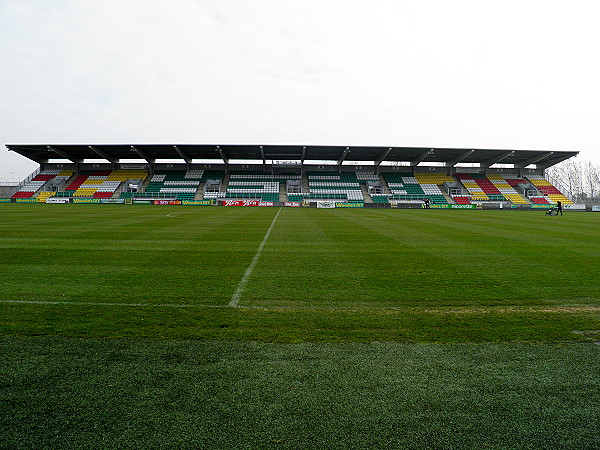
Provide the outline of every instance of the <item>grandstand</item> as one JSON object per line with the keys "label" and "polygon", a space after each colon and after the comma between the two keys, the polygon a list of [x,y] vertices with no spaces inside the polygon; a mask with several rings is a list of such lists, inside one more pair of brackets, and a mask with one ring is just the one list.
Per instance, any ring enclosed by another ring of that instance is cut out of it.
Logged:
{"label": "grandstand", "polygon": [[[257,201],[264,205],[291,204],[313,205],[325,202],[339,206],[402,207],[420,207],[426,199],[436,208],[485,206],[531,208],[573,203],[569,193],[551,184],[545,176],[545,169],[576,155],[571,151],[502,150],[437,148],[300,146],[254,145],[7,145],[8,149],[39,163],[40,167],[19,185],[11,197],[14,202],[83,202],[100,203],[173,202],[225,204],[229,201]],[[97,163],[99,157],[107,162]]]}

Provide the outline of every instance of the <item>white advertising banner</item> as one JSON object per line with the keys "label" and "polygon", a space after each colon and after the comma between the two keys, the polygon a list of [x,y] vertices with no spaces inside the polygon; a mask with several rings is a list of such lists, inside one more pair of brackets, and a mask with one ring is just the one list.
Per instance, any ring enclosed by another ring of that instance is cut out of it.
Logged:
{"label": "white advertising banner", "polygon": [[317,201],[317,208],[335,208],[335,202],[331,201]]}
{"label": "white advertising banner", "polygon": [[565,204],[563,206],[565,210],[585,210],[586,206],[585,204]]}
{"label": "white advertising banner", "polygon": [[60,204],[70,203],[70,199],[68,198],[62,198],[50,197],[46,199],[45,203],[49,203]]}

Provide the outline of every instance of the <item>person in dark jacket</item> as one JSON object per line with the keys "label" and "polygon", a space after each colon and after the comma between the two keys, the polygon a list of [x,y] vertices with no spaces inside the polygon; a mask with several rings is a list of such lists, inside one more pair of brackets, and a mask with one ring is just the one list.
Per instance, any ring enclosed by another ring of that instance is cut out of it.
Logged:
{"label": "person in dark jacket", "polygon": [[562,201],[557,201],[557,208],[556,215],[559,215],[559,213],[562,217],[563,213]]}

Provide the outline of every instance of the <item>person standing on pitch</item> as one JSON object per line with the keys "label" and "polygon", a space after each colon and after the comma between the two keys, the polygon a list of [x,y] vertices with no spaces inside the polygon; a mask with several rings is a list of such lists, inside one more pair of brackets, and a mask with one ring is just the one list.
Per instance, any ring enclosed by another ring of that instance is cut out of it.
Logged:
{"label": "person standing on pitch", "polygon": [[563,213],[562,201],[561,203],[561,201],[557,201],[557,208],[556,215],[559,215],[559,212],[562,217]]}

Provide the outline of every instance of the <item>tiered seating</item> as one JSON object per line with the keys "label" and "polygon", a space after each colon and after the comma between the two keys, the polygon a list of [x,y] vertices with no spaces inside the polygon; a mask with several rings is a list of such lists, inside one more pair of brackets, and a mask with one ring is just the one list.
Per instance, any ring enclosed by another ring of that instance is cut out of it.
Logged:
{"label": "tiered seating", "polygon": [[458,173],[455,175],[462,183],[469,192],[473,201],[505,201],[506,199],[499,190],[492,182],[492,181],[482,174]]}
{"label": "tiered seating", "polygon": [[543,196],[532,196],[528,199],[534,204],[549,205],[554,203],[552,200]]}
{"label": "tiered seating", "polygon": [[279,192],[280,186],[278,181],[264,181],[266,182],[257,181],[237,180],[239,181],[230,181],[228,185],[225,197],[228,198],[259,198],[263,201],[270,201],[274,202],[279,200]]}
{"label": "tiered seating", "polygon": [[418,181],[426,196],[427,194],[433,203],[443,204],[448,203],[440,187],[443,183],[447,182],[452,183],[456,181],[453,178],[445,174],[439,173],[424,172],[422,173],[415,173],[414,177]]}
{"label": "tiered seating", "polygon": [[555,187],[542,176],[540,175],[531,175],[527,177],[536,188],[541,192],[553,203],[560,201],[564,204],[572,204],[573,202],[565,196]]}
{"label": "tiered seating", "polygon": [[288,201],[301,201],[302,199],[319,200],[344,200],[348,202],[364,202],[364,197],[361,190],[360,185],[355,173],[351,173],[345,172],[341,173],[312,171],[307,173],[309,188],[309,192],[300,194],[288,194]]}
{"label": "tiered seating", "polygon": [[437,183],[438,178],[424,176],[422,179],[429,182],[421,184],[417,178],[410,173],[383,172],[383,176],[390,190],[391,194],[372,195],[374,202],[383,203],[393,200],[412,203],[421,203],[424,199],[428,198],[432,204],[446,204],[448,203]]}
{"label": "tiered seating", "polygon": [[[108,196],[109,198],[121,182],[112,182],[105,184],[107,177],[113,172],[109,170],[107,171],[95,171],[85,179],[77,190],[73,194],[74,197],[96,197],[96,192],[102,187],[108,190],[111,190]],[[109,191],[100,191],[104,193]],[[100,198],[102,198],[102,194],[100,194]]]}
{"label": "tiered seating", "polygon": [[491,174],[487,176],[489,180],[490,180],[503,196],[514,204],[528,204],[529,202],[518,193],[514,188],[502,175],[496,174]]}
{"label": "tiered seating", "polygon": [[80,174],[76,176],[76,177],[69,185],[65,187],[65,192],[67,195],[65,196],[72,196],[75,192],[81,185],[84,181],[86,181],[89,176],[90,175],[84,174]]}
{"label": "tiered seating", "polygon": [[155,172],[146,188],[144,193],[138,193],[134,194],[128,193],[122,193],[121,198],[141,197],[160,198],[170,198],[180,200],[190,200],[194,199],[200,185],[208,179],[223,179],[223,172],[219,171],[209,171],[193,169],[186,172],[181,170],[159,171]]}
{"label": "tiered seating", "polygon": [[[162,197],[172,197],[179,200],[190,200],[194,198],[201,182],[203,171],[196,171],[192,173],[181,171],[161,171],[155,172],[145,190],[146,194],[164,194]],[[162,196],[156,195],[157,198]]]}
{"label": "tiered seating", "polygon": [[301,175],[273,175],[242,171],[232,171],[224,198],[241,199],[260,199],[261,201],[274,202],[279,201],[280,183],[292,179],[301,180]]}
{"label": "tiered seating", "polygon": [[148,174],[146,170],[131,170],[122,169],[114,171],[108,170],[85,171],[80,174],[66,187],[64,192],[56,193],[57,197],[63,197],[67,196],[72,197],[110,198],[122,183],[130,179],[134,180],[139,179],[144,180]]}
{"label": "tiered seating", "polygon": [[456,204],[471,204],[471,200],[470,197],[464,196],[453,196],[453,200],[454,200]]}
{"label": "tiered seating", "polygon": [[63,179],[68,179],[72,175],[73,171],[49,170],[42,171],[31,180],[21,187],[19,191],[12,196],[12,198],[30,198],[44,186],[49,181],[56,178]]}
{"label": "tiered seating", "polygon": [[389,203],[389,198],[392,196],[389,194],[370,194],[371,197],[374,203]]}
{"label": "tiered seating", "polygon": [[510,186],[514,188],[515,187],[519,184],[526,184],[527,182],[525,179],[516,177],[517,176],[510,176],[508,175],[504,177],[506,181]]}
{"label": "tiered seating", "polygon": [[45,203],[47,198],[49,198],[55,196],[56,193],[55,192],[43,191],[38,194],[37,199],[38,202]]}
{"label": "tiered seating", "polygon": [[114,171],[106,177],[98,187],[96,191],[93,195],[94,198],[111,198],[122,183],[128,180],[145,180],[149,173],[145,170],[137,170],[121,169]]}
{"label": "tiered seating", "polygon": [[442,173],[428,172],[417,172],[414,176],[420,184],[429,184],[442,185],[446,182],[450,183],[454,183],[456,180],[452,177]]}
{"label": "tiered seating", "polygon": [[47,181],[35,181],[31,180],[23,185],[18,192],[16,192],[11,198],[29,198],[33,196]]}
{"label": "tiered seating", "polygon": [[357,171],[356,174],[357,179],[358,179],[360,184],[367,184],[364,182],[369,181],[380,181],[379,176],[373,173],[374,172],[361,171]]}

